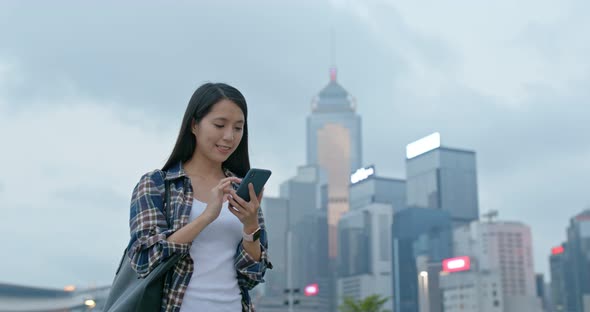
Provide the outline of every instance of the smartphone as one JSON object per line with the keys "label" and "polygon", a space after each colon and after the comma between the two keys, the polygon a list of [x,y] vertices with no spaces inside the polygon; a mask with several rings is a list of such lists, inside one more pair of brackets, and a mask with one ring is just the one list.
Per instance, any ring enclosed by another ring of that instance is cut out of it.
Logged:
{"label": "smartphone", "polygon": [[248,186],[249,183],[252,183],[256,194],[258,196],[271,175],[271,171],[266,169],[251,168],[246,174],[237,188],[236,192],[238,196],[246,201],[250,201],[250,194]]}

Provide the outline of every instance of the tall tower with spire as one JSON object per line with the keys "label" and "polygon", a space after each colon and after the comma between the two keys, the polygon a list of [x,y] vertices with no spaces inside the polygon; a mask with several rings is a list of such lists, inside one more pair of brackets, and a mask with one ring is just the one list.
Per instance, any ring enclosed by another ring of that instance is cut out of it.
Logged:
{"label": "tall tower with spire", "polygon": [[328,198],[327,209],[329,232],[329,256],[334,259],[337,255],[337,227],[340,217],[349,210],[349,192],[350,174],[362,166],[361,145],[361,118],[356,112],[356,104],[354,99],[337,81],[337,71],[333,66],[330,70],[330,80],[327,86],[322,89],[312,102],[311,113],[307,118],[307,164],[312,165],[318,164],[326,171],[328,178]]}

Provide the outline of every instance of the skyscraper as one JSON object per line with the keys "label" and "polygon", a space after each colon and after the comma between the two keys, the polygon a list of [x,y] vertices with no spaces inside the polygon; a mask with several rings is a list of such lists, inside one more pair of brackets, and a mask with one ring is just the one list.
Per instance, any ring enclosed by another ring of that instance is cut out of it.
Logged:
{"label": "skyscraper", "polygon": [[282,295],[287,287],[286,283],[287,277],[286,264],[287,249],[286,242],[286,230],[288,227],[288,200],[283,198],[273,198],[269,196],[265,196],[262,201],[261,206],[264,212],[266,228],[268,233],[268,242],[272,256],[273,269],[266,272],[264,285],[265,291],[265,296],[275,296]]}
{"label": "skyscraper", "polygon": [[444,211],[448,211],[455,225],[465,224],[479,219],[476,162],[476,154],[472,151],[444,147],[440,146],[440,135],[436,133],[408,145],[406,151],[407,203],[409,207],[440,209]]}
{"label": "skyscraper", "polygon": [[581,312],[585,312],[590,310],[589,302],[590,304],[590,208],[570,219],[570,225],[567,230],[568,243],[565,250],[566,272],[568,282],[565,289],[567,301],[566,311]]}
{"label": "skyscraper", "polygon": [[392,297],[391,268],[391,227],[393,212],[391,205],[380,203],[372,203],[360,209],[348,212],[341,219],[339,223],[339,254],[338,261],[339,265],[338,276],[338,302],[342,303],[344,297],[352,297],[357,300],[362,299],[370,295],[378,294],[387,297]]}
{"label": "skyscraper", "polygon": [[443,303],[437,306],[437,302],[442,296],[436,286],[438,282],[438,274],[431,274],[435,271],[440,271],[440,264],[444,259],[452,257],[452,223],[448,212],[437,209],[424,208],[422,209],[406,209],[394,214],[392,231],[393,241],[392,267],[394,300],[393,305],[393,311],[400,312],[420,312],[420,299],[425,299],[421,290],[426,290],[427,296],[426,300],[431,307],[430,311],[440,311]]}
{"label": "skyscraper", "polygon": [[317,297],[301,299],[301,305],[309,306],[310,304],[323,311],[330,311],[334,291],[331,279],[331,271],[329,266],[328,249],[328,233],[327,218],[325,206],[326,174],[319,166],[300,166],[296,176],[286,181],[280,185],[280,197],[288,200],[288,212],[287,227],[282,230],[285,232],[290,231],[292,235],[291,246],[287,255],[287,270],[291,270],[291,282],[287,284],[287,288],[294,289],[300,289],[300,294],[305,286],[311,284],[319,284],[320,291]]}
{"label": "skyscraper", "polygon": [[357,115],[354,100],[350,94],[336,81],[336,70],[332,68],[329,83],[314,99],[312,103],[312,111],[307,120],[307,164],[312,165],[319,165],[326,171],[328,178],[328,200],[327,209],[329,229],[329,253],[331,258],[335,258],[337,254],[337,227],[340,216],[349,210],[349,197],[348,190],[350,174],[360,167],[362,162],[361,149],[361,117]]}
{"label": "skyscraper", "polygon": [[567,245],[565,244],[552,248],[550,258],[549,256],[551,277],[551,285],[552,305],[555,312],[561,312],[566,311],[567,303],[567,285],[572,283],[567,281],[569,276],[567,272],[565,252]]}
{"label": "skyscraper", "polygon": [[[504,312],[502,286],[500,276],[497,272],[484,271],[480,271],[475,258],[471,258],[470,269],[465,271],[449,273],[445,272],[440,273],[441,287],[443,294],[444,312],[461,312],[466,311],[489,312]],[[456,262],[461,260],[449,260]]]}
{"label": "skyscraper", "polygon": [[[262,311],[283,311],[288,308],[283,304],[288,299],[292,302],[298,301],[295,311],[331,311],[332,298],[334,297],[328,258],[328,232],[327,227],[326,204],[327,180],[326,175],[319,166],[299,166],[296,175],[280,184],[280,198],[265,197],[261,205],[267,221],[267,229],[269,233],[269,246],[274,268],[266,273],[264,287],[264,296],[257,302]],[[316,296],[303,298],[303,289],[310,284],[319,284],[320,293]],[[286,290],[295,294],[292,299],[287,297]],[[288,239],[288,233],[291,233],[291,240]]]}
{"label": "skyscraper", "polygon": [[479,269],[483,271],[497,272],[500,276],[503,293],[505,312],[536,312],[541,310],[541,301],[536,294],[534,264],[532,254],[532,242],[531,231],[528,226],[518,222],[495,221],[485,222],[477,221],[454,229],[454,251],[455,255],[468,256],[477,259]]}
{"label": "skyscraper", "polygon": [[590,209],[588,209],[570,219],[570,225],[567,230],[567,241],[559,246],[552,248],[550,259],[552,303],[555,311],[580,312],[590,311]]}
{"label": "skyscraper", "polygon": [[374,166],[359,169],[351,178],[350,195],[350,210],[356,210],[364,207],[372,203],[383,203],[391,205],[394,212],[398,212],[406,208],[406,180],[382,177],[376,175]]}

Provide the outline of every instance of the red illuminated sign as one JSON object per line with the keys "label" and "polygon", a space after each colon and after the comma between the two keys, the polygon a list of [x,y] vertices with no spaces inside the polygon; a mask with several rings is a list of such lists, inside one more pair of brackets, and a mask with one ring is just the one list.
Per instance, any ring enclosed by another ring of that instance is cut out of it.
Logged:
{"label": "red illuminated sign", "polygon": [[443,260],[443,271],[449,273],[464,271],[466,271],[470,270],[470,258],[466,256],[462,256],[464,257],[459,257],[447,259]]}
{"label": "red illuminated sign", "polygon": [[553,255],[556,255],[561,254],[565,251],[564,250],[563,246],[560,246],[552,248],[552,251],[551,251]]}
{"label": "red illuminated sign", "polygon": [[305,287],[304,292],[305,296],[314,296],[318,295],[319,291],[319,287],[318,284],[311,284]]}

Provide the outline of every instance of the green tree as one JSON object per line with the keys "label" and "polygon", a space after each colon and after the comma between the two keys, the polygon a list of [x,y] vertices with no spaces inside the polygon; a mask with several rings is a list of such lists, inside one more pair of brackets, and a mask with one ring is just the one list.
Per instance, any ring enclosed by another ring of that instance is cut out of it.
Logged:
{"label": "green tree", "polygon": [[389,301],[389,298],[378,295],[372,295],[360,300],[355,300],[349,297],[345,297],[343,304],[339,306],[339,311],[344,312],[390,312],[390,310],[382,309],[382,308],[387,301]]}

